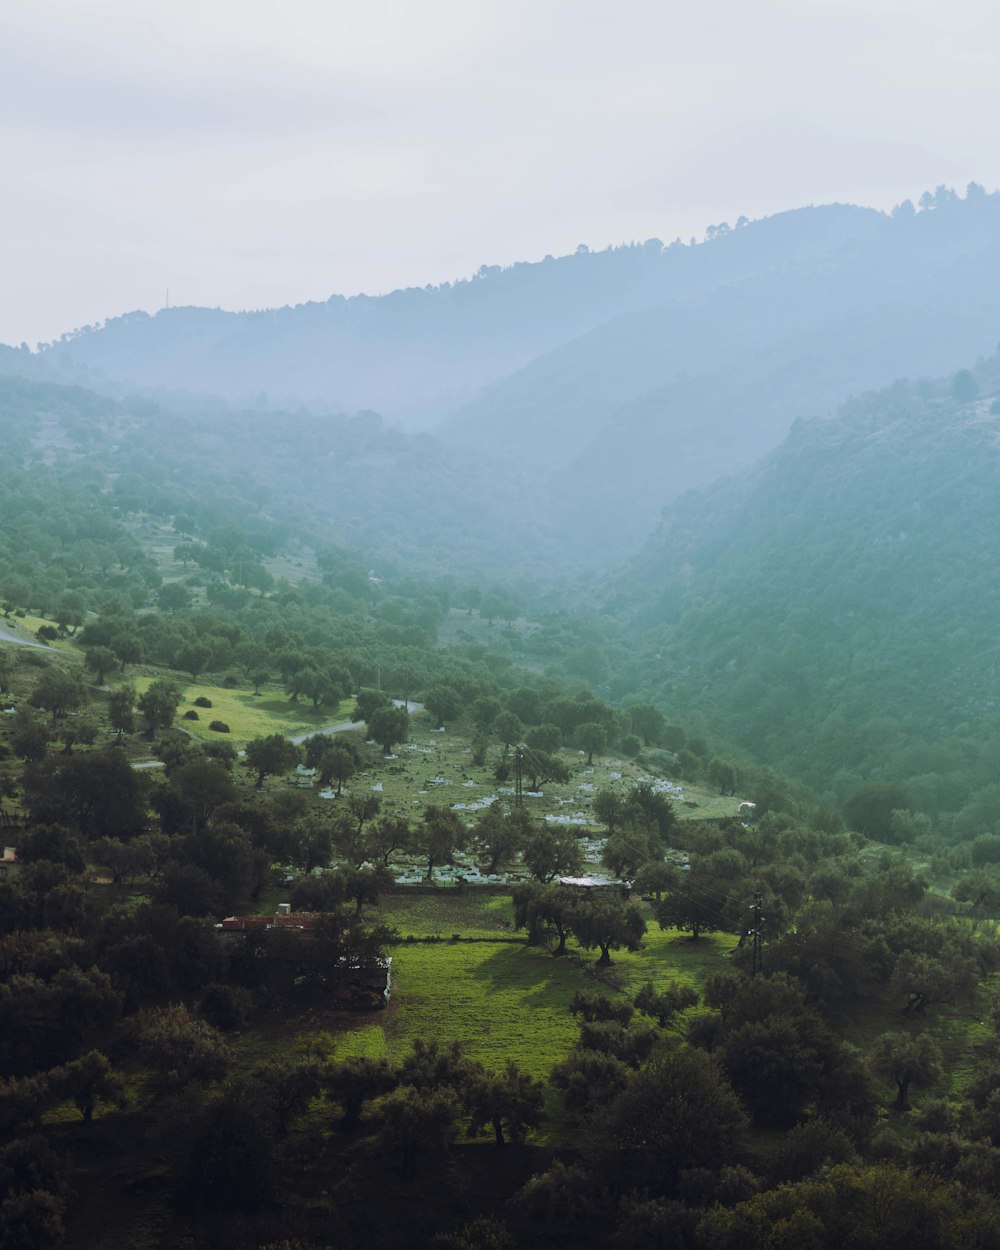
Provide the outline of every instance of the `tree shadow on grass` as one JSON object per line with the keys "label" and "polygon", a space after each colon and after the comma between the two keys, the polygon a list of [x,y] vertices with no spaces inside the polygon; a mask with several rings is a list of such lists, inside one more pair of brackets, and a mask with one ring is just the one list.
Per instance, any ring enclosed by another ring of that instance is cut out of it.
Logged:
{"label": "tree shadow on grass", "polygon": [[583,982],[585,966],[576,957],[566,956],[555,958],[545,947],[505,945],[498,948],[472,970],[474,979],[487,982],[493,992],[519,990],[523,1002],[530,1006],[551,1005],[570,998]]}

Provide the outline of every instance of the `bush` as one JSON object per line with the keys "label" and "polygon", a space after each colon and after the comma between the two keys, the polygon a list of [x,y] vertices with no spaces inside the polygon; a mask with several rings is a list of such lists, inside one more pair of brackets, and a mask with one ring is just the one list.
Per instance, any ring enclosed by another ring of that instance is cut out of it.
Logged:
{"label": "bush", "polygon": [[200,719],[199,714],[196,710],[190,709],[183,713],[183,719],[192,721],[196,721]]}
{"label": "bush", "polygon": [[205,696],[199,696],[192,701],[196,707],[206,708],[210,708],[213,706],[212,701]]}
{"label": "bush", "polygon": [[634,735],[626,735],[621,742],[621,751],[627,758],[634,759],[638,758],[642,750],[642,744],[639,738]]}
{"label": "bush", "polygon": [[230,673],[225,675],[222,684],[228,689],[235,689],[240,685],[238,677],[234,674]]}
{"label": "bush", "polygon": [[212,720],[209,725],[210,730],[220,733],[230,733],[230,727],[225,722],[218,720]]}
{"label": "bush", "polygon": [[57,628],[51,625],[43,625],[35,632],[38,639],[44,642],[49,642],[57,640],[59,635]]}

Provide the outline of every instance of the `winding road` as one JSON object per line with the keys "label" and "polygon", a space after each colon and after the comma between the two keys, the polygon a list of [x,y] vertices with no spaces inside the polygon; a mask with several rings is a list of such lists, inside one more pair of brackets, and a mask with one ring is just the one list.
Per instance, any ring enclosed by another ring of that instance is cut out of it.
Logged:
{"label": "winding road", "polygon": [[0,626],[0,642],[7,642],[17,645],[34,648],[49,649],[43,644],[25,639],[13,633],[3,626]]}

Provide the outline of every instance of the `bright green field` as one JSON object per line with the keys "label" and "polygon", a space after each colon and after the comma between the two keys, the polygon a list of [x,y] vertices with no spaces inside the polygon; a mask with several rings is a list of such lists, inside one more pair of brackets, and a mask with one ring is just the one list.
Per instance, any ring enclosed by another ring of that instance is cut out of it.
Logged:
{"label": "bright green field", "polygon": [[[338,1037],[337,1055],[385,1056],[398,1063],[408,1052],[417,1037],[462,1041],[471,1057],[498,1069],[510,1058],[537,1077],[544,1077],[566,1054],[578,1035],[578,1025],[568,1010],[571,997],[581,987],[633,993],[648,979],[659,986],[676,980],[700,988],[708,976],[724,967],[733,939],[704,937],[696,945],[674,930],[662,931],[653,923],[649,929],[643,951],[614,953],[611,969],[596,968],[597,952],[583,952],[571,940],[566,958],[556,958],[543,948],[501,943],[401,943],[393,948],[393,990],[391,1006],[376,1018],[349,1025]],[[509,917],[509,900],[501,896],[442,899],[401,894],[390,897],[378,916],[405,934],[461,932],[465,935],[497,933]]]}
{"label": "bright green field", "polygon": [[[252,739],[275,733],[294,736],[349,719],[354,707],[353,699],[314,710],[308,702],[294,703],[274,692],[265,691],[261,696],[254,696],[252,692],[201,683],[191,683],[172,677],[184,695],[174,723],[200,739],[207,741],[228,740],[241,745]],[[209,723],[219,719],[230,726],[230,735],[221,735],[209,729]],[[147,675],[136,677],[134,683],[138,693],[144,692],[155,678]],[[194,708],[194,699],[203,695],[212,701],[212,708]],[[200,719],[196,721],[183,720],[183,713],[192,708],[197,711]]]}
{"label": "bright green field", "polygon": [[442,943],[430,945],[404,945],[393,949],[393,1003],[376,1020],[338,1036],[337,1054],[342,1057],[358,1054],[387,1057],[397,1063],[405,1057],[416,1038],[461,1041],[470,1057],[500,1071],[509,1058],[536,1077],[547,1077],[553,1065],[563,1058],[579,1032],[567,1005],[584,980],[573,963],[521,945]]}

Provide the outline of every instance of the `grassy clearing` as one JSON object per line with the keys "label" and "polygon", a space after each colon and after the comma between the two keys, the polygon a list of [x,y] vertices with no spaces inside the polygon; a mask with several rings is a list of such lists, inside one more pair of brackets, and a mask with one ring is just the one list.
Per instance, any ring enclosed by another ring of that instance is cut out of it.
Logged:
{"label": "grassy clearing", "polygon": [[[173,677],[184,694],[175,723],[202,741],[216,741],[221,738],[242,744],[252,739],[275,733],[294,736],[319,729],[327,725],[348,719],[355,705],[352,700],[314,710],[309,704],[291,702],[274,691],[266,691],[260,696],[254,696],[251,692],[198,682],[192,683]],[[144,692],[154,679],[151,675],[135,677],[134,682],[138,694]],[[219,720],[229,725],[230,735],[222,735],[208,728],[212,720]],[[206,697],[212,701],[212,708],[196,708],[193,701],[200,696]],[[190,709],[197,711],[200,719],[196,721],[183,720],[183,713]]]}
{"label": "grassy clearing", "polygon": [[441,890],[432,894],[401,892],[386,896],[378,910],[369,913],[369,917],[396,929],[402,938],[411,935],[418,937],[437,936],[449,937],[456,933],[466,937],[492,937],[513,936],[513,910],[509,895],[467,890],[462,892]]}
{"label": "grassy clearing", "polygon": [[[636,953],[616,951],[611,969],[598,969],[595,952],[581,952],[571,940],[569,955],[557,959],[544,949],[504,943],[400,943],[392,949],[394,964],[393,1002],[387,1012],[366,1023],[348,1021],[338,1041],[338,1054],[384,1056],[399,1062],[417,1037],[436,1037],[444,1042],[463,1041],[472,1057],[499,1068],[509,1056],[535,1076],[545,1076],[575,1041],[578,1026],[569,1012],[569,1002],[576,990],[589,987],[634,994],[646,980],[660,987],[676,980],[701,990],[707,977],[724,967],[732,938],[709,936],[694,944],[675,930],[663,931],[651,923],[644,948]],[[505,896],[478,896],[469,892],[448,897],[392,895],[379,911],[379,918],[408,934],[461,932],[466,937],[510,934],[510,902]]]}
{"label": "grassy clearing", "polygon": [[555,1063],[563,1058],[577,1036],[577,1027],[568,1009],[570,999],[585,981],[585,975],[575,961],[552,958],[547,952],[518,945],[448,943],[398,946],[393,949],[394,1004],[375,1021],[338,1037],[338,1054],[344,1057],[355,1054],[385,1056],[398,1063],[406,1056],[416,1038],[436,1038],[445,1043],[460,1040],[471,1057],[498,1071],[509,1058],[537,1077],[547,1077]]}

